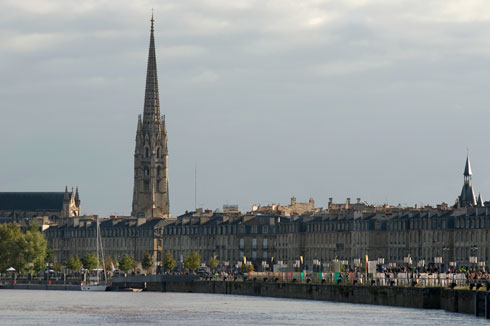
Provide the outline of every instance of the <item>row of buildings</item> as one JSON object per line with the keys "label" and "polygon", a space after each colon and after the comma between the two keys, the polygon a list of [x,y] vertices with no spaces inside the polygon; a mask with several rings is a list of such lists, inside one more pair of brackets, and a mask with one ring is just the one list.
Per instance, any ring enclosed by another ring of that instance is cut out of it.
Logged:
{"label": "row of buildings", "polygon": [[161,265],[164,253],[169,250],[179,263],[192,251],[198,251],[203,261],[207,261],[215,252],[222,265],[231,265],[245,261],[251,262],[259,269],[266,264],[270,266],[275,265],[295,266],[312,270],[337,259],[347,261],[351,264],[358,260],[383,258],[385,262],[402,264],[408,261],[417,262],[465,265],[490,263],[490,202],[484,203],[481,196],[476,197],[473,189],[470,161],[467,157],[464,173],[464,180],[461,193],[453,206],[443,204],[435,206],[409,207],[382,205],[371,205],[358,198],[354,203],[348,198],[344,203],[336,203],[330,198],[326,209],[316,207],[312,198],[306,203],[298,202],[293,196],[289,205],[253,206],[249,213],[241,213],[237,206],[229,205],[215,211],[198,209],[175,218],[149,217],[113,217],[101,219],[95,216],[81,216],[79,191],[52,193],[0,193],[0,219],[5,222],[14,221],[24,225],[35,220],[40,224],[57,261],[62,262],[72,255],[83,255],[96,250],[96,221],[99,220],[104,252],[106,256],[119,257],[126,253],[141,261],[145,251],[152,255],[156,266]]}
{"label": "row of buildings", "polygon": [[[154,33],[154,21],[152,16],[143,116],[138,116],[134,157],[134,182],[131,217],[113,217],[101,220],[100,227],[105,256],[120,257],[127,252],[140,262],[145,251],[153,255],[156,265],[161,265],[164,251],[170,251],[179,262],[192,251],[198,251],[205,262],[215,253],[223,265],[232,265],[239,261],[250,261],[258,267],[276,265],[299,266],[306,269],[314,269],[335,259],[353,262],[367,258],[371,260],[382,258],[387,262],[419,261],[464,264],[480,262],[489,263],[490,205],[485,204],[481,196],[477,198],[473,189],[470,161],[466,160],[463,188],[453,207],[443,204],[433,207],[399,207],[370,205],[358,199],[354,202],[334,203],[331,198],[326,209],[316,207],[313,199],[303,203],[292,197],[290,205],[254,206],[250,212],[243,214],[233,205],[224,206],[223,210],[187,212],[176,218],[171,218],[169,205],[167,130],[164,117],[160,112]],[[78,188],[70,193],[66,187],[65,192],[41,193],[0,193],[0,222],[16,222],[22,225],[36,221],[40,224],[57,260],[62,262],[72,255],[82,255],[96,250],[96,224],[99,218],[94,216],[81,216],[81,202]]]}

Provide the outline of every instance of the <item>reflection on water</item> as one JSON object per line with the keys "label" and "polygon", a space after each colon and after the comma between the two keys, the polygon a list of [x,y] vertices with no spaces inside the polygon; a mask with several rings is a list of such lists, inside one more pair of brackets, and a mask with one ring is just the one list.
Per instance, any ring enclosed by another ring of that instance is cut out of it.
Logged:
{"label": "reflection on water", "polygon": [[393,324],[398,326],[409,325],[487,325],[486,320],[468,315],[449,313],[439,310],[424,310],[314,301],[243,296],[183,293],[168,293],[94,292],[46,291],[17,290],[0,290],[0,325],[22,325],[121,324],[206,325],[226,324],[237,325],[342,325],[383,325]]}

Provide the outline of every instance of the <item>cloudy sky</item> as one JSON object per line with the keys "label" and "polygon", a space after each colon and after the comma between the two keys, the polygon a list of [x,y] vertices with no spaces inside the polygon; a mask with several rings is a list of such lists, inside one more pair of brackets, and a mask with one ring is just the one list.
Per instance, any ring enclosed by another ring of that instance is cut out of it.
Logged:
{"label": "cloudy sky", "polygon": [[167,119],[169,142],[170,205],[173,216],[194,208],[194,172],[197,164],[197,206],[215,209],[225,204],[238,204],[243,211],[255,204],[287,203],[293,194],[300,202],[314,196],[317,206],[326,206],[329,196],[336,201],[359,197],[372,203],[417,204],[453,203],[462,188],[465,155],[469,147],[476,191],[490,200],[490,151],[488,126],[490,119],[490,2],[484,0],[442,1],[355,0],[341,1],[187,0],[145,1],[1,0],[0,5],[0,191],[63,191],[66,185],[80,187],[84,214],[130,214],[133,182],[133,157],[137,115],[142,114],[151,11],[154,7],[161,108]]}

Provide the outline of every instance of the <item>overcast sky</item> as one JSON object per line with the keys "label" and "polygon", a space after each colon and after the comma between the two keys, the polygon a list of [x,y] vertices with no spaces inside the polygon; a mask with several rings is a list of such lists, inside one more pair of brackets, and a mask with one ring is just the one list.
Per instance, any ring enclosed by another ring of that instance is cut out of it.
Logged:
{"label": "overcast sky", "polygon": [[326,206],[330,196],[338,202],[359,197],[372,203],[417,204],[453,203],[461,190],[466,152],[469,147],[475,190],[490,200],[490,152],[488,127],[490,120],[490,1],[436,1],[358,0],[340,1],[242,1],[217,0],[195,1],[135,1],[1,0],[0,5],[0,191],[63,191],[65,186],[80,186],[83,214],[130,214],[133,185],[133,160],[137,115],[142,114],[152,6],[154,10],[161,111],[168,119],[170,209],[174,216],[194,208],[194,171],[197,164],[197,206],[214,209],[225,204],[238,204],[241,210],[249,210],[253,204],[288,203],[293,194],[301,202],[313,196],[318,206]]}

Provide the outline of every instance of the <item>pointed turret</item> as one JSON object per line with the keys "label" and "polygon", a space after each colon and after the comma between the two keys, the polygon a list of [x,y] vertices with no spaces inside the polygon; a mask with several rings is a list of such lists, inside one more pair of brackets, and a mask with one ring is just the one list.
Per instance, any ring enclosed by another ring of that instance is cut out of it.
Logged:
{"label": "pointed turret", "polygon": [[138,135],[141,130],[142,126],[142,124],[141,115],[138,115],[137,129],[137,133]]}
{"label": "pointed turret", "polygon": [[79,195],[78,186],[76,187],[75,198],[75,203],[78,208],[80,205],[80,199]]}
{"label": "pointed turret", "polygon": [[484,206],[484,202],[482,198],[481,194],[479,194],[477,202],[477,206],[482,207]]}
{"label": "pointed turret", "polygon": [[159,122],[160,115],[159,96],[158,88],[157,69],[155,49],[154,32],[154,21],[152,13],[151,24],[151,30],[149,51],[147,68],[146,83],[145,93],[144,108],[144,114],[143,121],[144,125],[151,125],[155,122]]}
{"label": "pointed turret", "polygon": [[458,206],[461,207],[472,207],[477,205],[477,199],[474,192],[472,185],[472,175],[471,166],[470,162],[469,155],[467,155],[464,172],[464,184],[461,193],[459,197]]}
{"label": "pointed turret", "polygon": [[66,185],[65,188],[64,201],[68,201],[69,200],[68,189]]}
{"label": "pointed turret", "polygon": [[471,167],[470,163],[469,154],[466,159],[465,169],[464,172],[464,176],[467,177],[471,177],[472,175]]}

